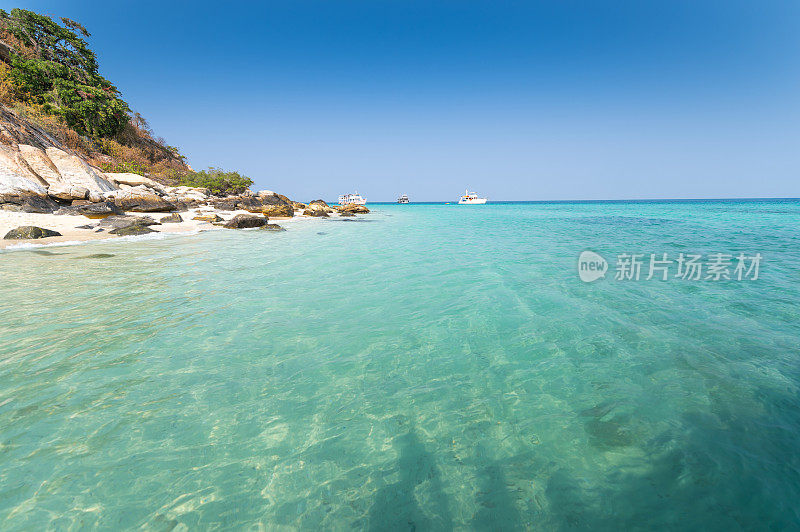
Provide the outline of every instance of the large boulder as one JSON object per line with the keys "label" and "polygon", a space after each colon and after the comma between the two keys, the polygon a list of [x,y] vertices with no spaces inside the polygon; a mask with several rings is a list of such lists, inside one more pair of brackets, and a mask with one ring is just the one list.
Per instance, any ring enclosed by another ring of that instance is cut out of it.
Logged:
{"label": "large boulder", "polygon": [[302,210],[306,208],[307,207],[306,204],[304,204],[300,202],[293,202],[295,201],[291,202],[292,205],[295,210]]}
{"label": "large boulder", "polygon": [[60,182],[55,184],[71,189],[77,187],[88,189],[88,198],[95,202],[104,200],[108,194],[117,188],[102,176],[101,172],[97,171],[77,156],[66,152],[56,147],[49,147],[44,151],[60,176]]}
{"label": "large boulder", "polygon": [[104,177],[112,183],[119,185],[126,185],[134,187],[139,186],[144,186],[160,192],[165,192],[166,188],[159,183],[151,179],[141,175],[133,173],[103,173]]}
{"label": "large boulder", "polygon": [[272,194],[274,195],[266,196],[259,199],[263,205],[275,205],[292,204],[284,200],[277,194]]}
{"label": "large boulder", "polygon": [[75,199],[85,199],[89,197],[89,189],[80,184],[71,183],[63,179],[57,168],[43,149],[33,146],[24,144],[20,144],[18,147],[20,154],[30,168],[38,175],[40,179],[47,183],[47,191],[48,195],[54,198],[67,201]]}
{"label": "large boulder", "polygon": [[10,230],[3,238],[7,240],[31,239],[48,238],[46,237],[62,236],[61,233],[55,231],[34,226],[23,226]]}
{"label": "large boulder", "polygon": [[215,209],[223,211],[233,211],[237,209],[238,197],[228,197],[226,198],[221,198],[212,200],[211,203]]}
{"label": "large boulder", "polygon": [[109,231],[109,234],[113,234],[119,236],[134,236],[152,233],[156,232],[144,225],[131,225],[129,226],[122,227]]}
{"label": "large boulder", "polygon": [[165,187],[164,199],[176,205],[180,211],[184,209],[180,205],[184,205],[188,208],[198,206],[209,201],[209,193],[208,189],[182,186],[178,187]]}
{"label": "large boulder", "polygon": [[260,212],[269,217],[294,217],[294,207],[290,204],[278,204],[276,205],[265,205],[262,207]]}
{"label": "large boulder", "polygon": [[255,213],[260,213],[263,206],[262,200],[255,196],[242,196],[237,202],[237,207],[240,209]]}
{"label": "large boulder", "polygon": [[151,190],[144,186],[138,186],[114,192],[112,196],[115,204],[125,211],[142,212],[165,212],[174,211],[176,207]]}
{"label": "large boulder", "polygon": [[235,216],[224,225],[225,228],[239,229],[261,227],[267,225],[269,219],[264,216],[249,214],[240,214]]}
{"label": "large boulder", "polygon": [[17,210],[25,212],[39,212],[44,213],[51,212],[57,208],[58,204],[48,197],[47,190],[47,182],[40,178],[29,166],[18,150],[8,145],[0,145],[0,204],[7,204],[4,208],[11,210]]}
{"label": "large boulder", "polygon": [[115,215],[104,218],[98,225],[100,227],[109,227],[113,229],[119,229],[134,226],[143,226],[160,225],[160,223],[148,216]]}
{"label": "large boulder", "polygon": [[81,215],[91,218],[104,218],[111,215],[122,214],[122,209],[112,202],[108,201],[93,203],[81,200],[73,201],[71,206],[64,206],[59,209],[56,214]]}
{"label": "large boulder", "polygon": [[303,213],[304,216],[323,217],[328,217],[328,213],[333,212],[333,211],[324,201],[320,200],[316,200],[309,203]]}
{"label": "large boulder", "polygon": [[365,214],[370,212],[368,208],[364,205],[350,204],[340,206],[336,209],[341,213]]}

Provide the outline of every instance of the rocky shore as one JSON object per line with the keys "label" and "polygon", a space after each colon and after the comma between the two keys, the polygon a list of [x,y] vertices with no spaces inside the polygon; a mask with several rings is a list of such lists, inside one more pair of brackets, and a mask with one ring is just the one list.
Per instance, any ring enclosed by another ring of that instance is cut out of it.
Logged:
{"label": "rocky shore", "polygon": [[288,219],[298,216],[312,217],[351,216],[370,212],[366,207],[356,205],[332,206],[319,199],[305,204],[268,190],[221,196],[212,193],[207,189],[182,186],[168,186],[142,175],[131,173],[105,173],[90,164],[38,128],[16,116],[5,107],[0,122],[0,237],[0,247],[31,241],[46,243],[68,240],[86,240],[162,232],[170,233],[202,230],[219,227],[232,229],[261,227],[272,230],[280,230],[279,226],[269,223],[270,218]]}

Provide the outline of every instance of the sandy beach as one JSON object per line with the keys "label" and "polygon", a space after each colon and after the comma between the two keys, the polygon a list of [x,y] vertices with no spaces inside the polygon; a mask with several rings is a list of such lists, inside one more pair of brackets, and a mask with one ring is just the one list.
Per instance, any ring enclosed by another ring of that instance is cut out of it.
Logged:
{"label": "sandy beach", "polygon": [[[79,228],[88,225],[95,226],[102,220],[81,215],[61,215],[17,212],[0,210],[0,237],[13,229],[22,226],[35,226],[60,232],[62,236],[35,239],[17,240],[0,239],[0,249],[36,246],[121,238],[109,233],[107,229],[99,232],[97,227],[87,228]],[[245,210],[221,211],[202,207],[179,213],[183,220],[179,223],[168,223],[150,226],[154,232],[170,234],[191,233],[213,230],[223,230],[223,228],[208,222],[192,219],[199,214],[217,214],[226,221],[239,214],[253,214]],[[307,218],[301,215],[303,211],[296,211],[295,217],[270,217],[270,223],[284,224]],[[164,212],[143,213],[137,212],[126,212],[125,214],[135,216],[149,216],[157,221],[172,213]],[[334,213],[330,216],[339,216]]]}

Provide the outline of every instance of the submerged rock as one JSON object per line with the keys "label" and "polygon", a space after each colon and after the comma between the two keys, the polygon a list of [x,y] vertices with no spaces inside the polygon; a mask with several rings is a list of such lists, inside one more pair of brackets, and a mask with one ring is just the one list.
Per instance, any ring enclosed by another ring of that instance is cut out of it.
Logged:
{"label": "submerged rock", "polygon": [[286,231],[286,229],[281,226],[277,224],[270,224],[268,223],[263,226],[263,229],[270,231]]}
{"label": "submerged rock", "polygon": [[162,224],[165,223],[179,223],[183,222],[183,218],[178,214],[174,213],[167,216],[161,218],[160,221]]}
{"label": "submerged rock", "polygon": [[35,239],[59,236],[63,236],[59,232],[34,226],[22,226],[11,230],[3,238],[7,240],[28,239]]}
{"label": "submerged rock", "polygon": [[261,227],[266,226],[269,219],[263,216],[248,214],[240,214],[235,216],[224,225],[225,228],[230,228],[239,229]]}
{"label": "submerged rock", "polygon": [[338,214],[342,217],[353,217],[356,215],[351,212],[347,211],[343,211]]}

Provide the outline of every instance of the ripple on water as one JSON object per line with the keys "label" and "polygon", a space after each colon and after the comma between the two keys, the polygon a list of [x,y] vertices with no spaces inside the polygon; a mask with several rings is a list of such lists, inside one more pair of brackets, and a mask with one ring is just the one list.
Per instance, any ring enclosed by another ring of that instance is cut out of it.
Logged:
{"label": "ripple on water", "polygon": [[[618,203],[502,205],[470,210],[455,206],[376,206],[373,223],[353,224],[303,221],[277,239],[265,233],[213,232],[163,240],[91,243],[91,251],[2,253],[0,299],[14,304],[0,307],[0,521],[8,529],[82,528],[209,529],[275,528],[460,529],[794,528],[798,524],[796,451],[800,426],[797,301],[800,252],[792,239],[799,220],[791,211],[757,219],[764,206]],[[710,240],[731,252],[766,241],[771,247],[758,283],[580,282],[574,270],[576,256],[586,248],[613,256],[617,251],[705,249]]]}

